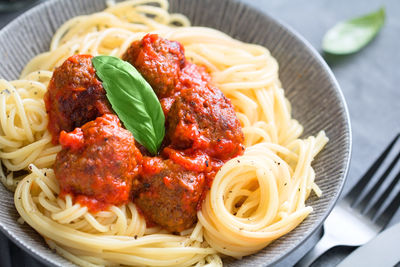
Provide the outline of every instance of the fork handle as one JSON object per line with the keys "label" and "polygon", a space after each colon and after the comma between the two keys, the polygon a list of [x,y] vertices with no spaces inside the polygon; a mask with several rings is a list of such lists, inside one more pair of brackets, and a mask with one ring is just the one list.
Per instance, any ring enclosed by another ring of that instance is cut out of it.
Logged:
{"label": "fork handle", "polygon": [[313,262],[327,251],[332,248],[340,244],[337,243],[337,242],[328,235],[324,233],[322,237],[314,247],[294,266],[299,267],[309,267]]}

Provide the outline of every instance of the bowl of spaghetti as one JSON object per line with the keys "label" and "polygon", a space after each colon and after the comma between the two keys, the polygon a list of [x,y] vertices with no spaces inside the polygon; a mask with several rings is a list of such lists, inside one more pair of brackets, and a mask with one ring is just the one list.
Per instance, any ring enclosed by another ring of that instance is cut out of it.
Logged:
{"label": "bowl of spaghetti", "polygon": [[351,139],[349,118],[344,98],[332,73],[318,54],[305,40],[277,21],[241,3],[233,1],[157,0],[110,1],[98,0],[77,1],[57,0],[43,3],[19,17],[0,32],[2,64],[0,68],[0,196],[0,229],[19,246],[44,263],[53,266],[223,266],[257,266],[275,264],[308,238],[323,222],[338,198],[346,176],[349,160]]}

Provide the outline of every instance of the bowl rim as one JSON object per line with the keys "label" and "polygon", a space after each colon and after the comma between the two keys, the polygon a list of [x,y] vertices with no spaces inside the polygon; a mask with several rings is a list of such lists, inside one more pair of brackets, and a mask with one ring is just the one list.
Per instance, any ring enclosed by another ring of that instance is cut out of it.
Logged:
{"label": "bowl rim", "polygon": [[[336,204],[343,191],[344,185],[347,179],[352,153],[352,131],[350,117],[348,107],[341,88],[332,71],[326,62],[318,52],[303,36],[282,20],[270,15],[261,9],[257,9],[253,6],[238,0],[225,0],[225,1],[244,6],[251,12],[266,18],[272,21],[290,36],[298,41],[303,45],[305,50],[313,56],[316,61],[327,75],[328,79],[337,95],[343,114],[345,128],[344,132],[345,136],[344,141],[348,151],[343,160],[344,166],[341,183],[335,195],[331,200],[330,204],[318,221],[308,233],[303,236],[297,244],[287,251],[274,259],[268,266],[272,266],[281,262],[295,250],[299,248],[303,244],[320,228]],[[6,235],[11,241],[41,263],[51,266],[57,266],[59,262],[41,256],[38,252],[14,235],[13,231],[10,231],[6,225],[0,219],[0,231]],[[59,2],[63,2],[67,0],[53,0],[39,3],[19,15],[12,20],[0,30],[0,35],[16,25],[18,25],[23,18],[35,13],[39,13],[47,8]],[[306,251],[302,254],[306,254],[309,251]]]}

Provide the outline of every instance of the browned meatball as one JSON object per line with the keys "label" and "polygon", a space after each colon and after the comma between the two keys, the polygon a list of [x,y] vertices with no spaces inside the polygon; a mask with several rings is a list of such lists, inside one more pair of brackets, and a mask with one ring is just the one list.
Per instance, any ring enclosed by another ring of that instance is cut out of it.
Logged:
{"label": "browned meatball", "polygon": [[66,60],[63,64],[54,71],[53,75],[44,98],[47,112],[49,116],[48,128],[53,138],[52,140],[54,144],[58,143],[59,133],[63,130],[68,132],[104,114],[113,113],[110,105],[106,97],[106,93],[102,85],[101,81],[97,79],[96,74],[91,61],[92,55],[74,55]]}
{"label": "browned meatball", "polygon": [[191,227],[197,220],[197,211],[196,207],[200,199],[204,184],[204,174],[185,170],[183,167],[170,160],[163,160],[157,157],[149,158],[145,157],[143,163],[143,169],[139,179],[141,187],[136,194],[135,202],[146,217],[146,218],[155,223],[172,232],[179,232]]}
{"label": "browned meatball", "polygon": [[133,42],[131,45],[122,57],[122,59],[131,63],[143,76],[153,89],[159,98],[171,96],[175,90],[179,77],[180,70],[185,64],[184,50],[181,44],[177,42],[164,39],[155,34],[147,34],[142,40]]}
{"label": "browned meatball", "polygon": [[116,115],[106,114],[93,121],[89,122],[69,133],[62,131],[60,135],[60,142],[63,149],[57,155],[54,167],[55,175],[59,182],[61,190],[61,195],[66,194],[73,194],[83,204],[88,206],[90,210],[99,210],[105,205],[120,205],[128,202],[131,190],[132,181],[139,173],[141,166],[142,157],[139,151],[135,146],[132,134],[121,126],[119,119]]}
{"label": "browned meatball", "polygon": [[[237,118],[231,102],[227,99],[219,89],[211,85],[207,79],[207,75],[202,72],[200,68],[196,66],[198,75],[192,75],[192,80],[186,81],[185,87],[172,105],[167,117],[167,127],[166,138],[174,148],[181,149],[201,150],[211,156],[223,160],[229,159],[242,153],[244,148],[242,144],[244,139],[240,124]],[[201,77],[195,79],[194,77]]]}

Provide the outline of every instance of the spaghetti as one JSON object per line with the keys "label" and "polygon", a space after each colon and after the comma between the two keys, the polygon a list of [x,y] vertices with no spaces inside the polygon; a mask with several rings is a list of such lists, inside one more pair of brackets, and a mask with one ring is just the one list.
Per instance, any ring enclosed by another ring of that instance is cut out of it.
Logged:
{"label": "spaghetti", "polygon": [[[301,125],[291,117],[290,103],[286,99],[278,77],[278,65],[267,49],[261,46],[239,42],[216,30],[192,26],[184,15],[168,13],[168,1],[134,0],[116,4],[108,0],[109,7],[103,12],[73,18],[60,27],[54,36],[50,46],[50,51],[37,56],[29,62],[23,71],[19,80],[9,82],[0,79],[0,156],[1,160],[0,177],[3,184],[9,189],[15,191],[15,205],[22,219],[43,236],[48,245],[64,257],[81,266],[107,266],[111,265],[160,266],[222,265],[221,254],[239,258],[257,252],[274,240],[287,233],[303,221],[313,209],[304,204],[312,190],[318,195],[322,194],[314,182],[315,176],[311,162],[328,140],[323,130],[315,137],[299,139],[303,129]],[[214,82],[232,102],[242,126],[246,148],[245,155],[229,160],[218,172],[198,214],[198,222],[195,227],[173,235],[158,227],[148,227],[134,204],[130,203],[93,214],[85,207],[73,202],[70,196],[63,198],[58,197],[60,190],[52,168],[56,155],[62,148],[51,144],[51,136],[46,128],[48,120],[43,101],[43,97],[54,69],[72,54],[112,55],[121,57],[132,41],[140,39],[149,32],[180,42],[185,48],[187,58],[194,63],[205,66],[212,76]],[[158,3],[157,7],[148,3]]]}

